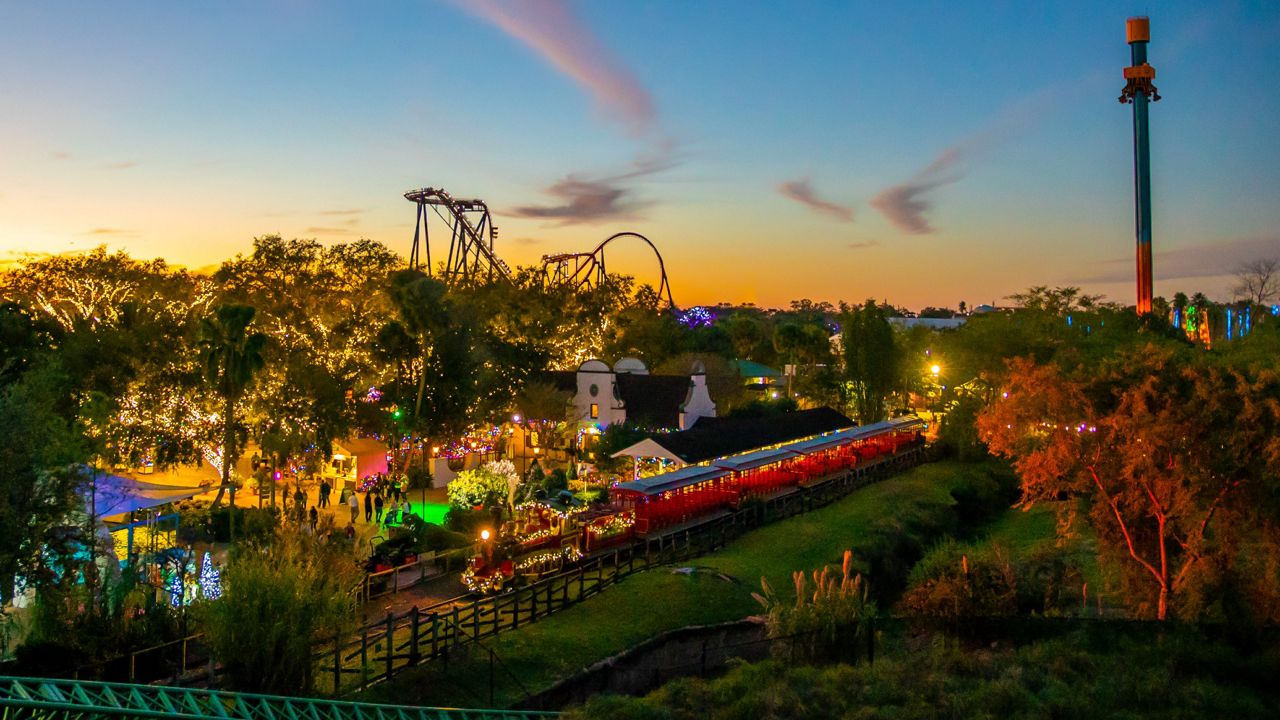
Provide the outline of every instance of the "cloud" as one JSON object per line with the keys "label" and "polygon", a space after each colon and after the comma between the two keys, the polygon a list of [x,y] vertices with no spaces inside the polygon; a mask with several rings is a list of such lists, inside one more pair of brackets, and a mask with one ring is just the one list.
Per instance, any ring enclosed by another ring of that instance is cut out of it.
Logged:
{"label": "cloud", "polygon": [[318,214],[328,216],[346,216],[363,214],[366,210],[362,208],[357,208],[355,209],[337,209],[320,211]]}
{"label": "cloud", "polygon": [[109,163],[103,166],[106,170],[123,170],[137,167],[138,163],[134,161],[121,161],[117,162]]}
{"label": "cloud", "polygon": [[[1280,257],[1280,234],[1236,239],[1222,242],[1196,244],[1153,253],[1153,275],[1156,280],[1168,280],[1219,277],[1233,274],[1237,266],[1244,262],[1265,257]],[[1131,282],[1135,279],[1134,256],[1130,255],[1096,262],[1092,274],[1072,279],[1071,282],[1090,283]]]}
{"label": "cloud", "polygon": [[137,234],[134,230],[115,228],[107,228],[95,228],[82,233],[88,235],[101,236],[105,235],[124,236],[133,236]]}
{"label": "cloud", "polygon": [[316,227],[308,227],[303,232],[304,234],[321,235],[345,235],[352,234],[353,231],[347,228],[329,227],[318,226]]}
{"label": "cloud", "polygon": [[630,169],[622,173],[598,178],[585,177],[578,174],[569,174],[546,188],[543,192],[559,201],[553,204],[540,206],[519,206],[510,211],[513,216],[529,218],[559,220],[559,225],[588,224],[621,219],[637,219],[643,210],[651,206],[651,202],[634,198],[634,190],[626,185],[631,181],[667,170],[678,164],[678,160],[667,151],[659,155],[637,158]]}
{"label": "cloud", "polygon": [[517,245],[530,246],[543,244],[545,240],[540,238],[526,237],[520,237],[511,239],[512,243]]}
{"label": "cloud", "polygon": [[785,197],[804,205],[821,214],[846,222],[852,222],[854,217],[853,209],[818,197],[808,178],[783,182],[777,188],[778,192]]}
{"label": "cloud", "polygon": [[867,241],[863,241],[850,243],[846,246],[852,250],[856,250],[869,248],[878,246],[879,242],[875,240],[871,240]]}
{"label": "cloud", "polygon": [[454,0],[456,6],[488,22],[524,44],[591,95],[597,108],[622,123],[634,135],[644,135],[652,129],[656,115],[651,97],[641,84],[598,40],[563,0],[523,0],[519,2],[505,2],[501,0]]}
{"label": "cloud", "polygon": [[1049,85],[1002,108],[987,127],[941,151],[930,163],[905,182],[887,187],[871,199],[870,203],[891,223],[904,232],[912,234],[927,234],[936,231],[925,215],[933,208],[932,191],[956,182],[965,176],[971,163],[983,157],[1047,115],[1053,107],[1076,95],[1096,82],[1099,76],[1095,74],[1072,83]]}

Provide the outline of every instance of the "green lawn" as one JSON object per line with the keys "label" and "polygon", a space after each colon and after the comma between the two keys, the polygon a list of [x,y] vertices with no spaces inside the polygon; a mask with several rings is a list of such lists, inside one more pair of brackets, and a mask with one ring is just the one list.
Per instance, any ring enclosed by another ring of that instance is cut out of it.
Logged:
{"label": "green lawn", "polygon": [[[522,696],[511,675],[518,677],[528,691],[535,692],[582,668],[613,655],[665,631],[685,626],[731,621],[755,613],[759,608],[751,596],[763,574],[780,593],[790,588],[790,572],[838,564],[844,551],[866,540],[868,527],[931,506],[949,506],[953,501],[948,491],[967,473],[991,473],[993,466],[943,462],[923,466],[859,491],[827,507],[763,527],[740,538],[715,553],[690,561],[688,565],[711,568],[734,578],[730,583],[712,573],[677,574],[667,567],[633,575],[598,596],[517,631],[508,632],[487,641],[509,673],[498,669],[494,704],[505,707]],[[444,662],[427,663],[365,693],[365,700],[442,705],[472,705],[487,702],[488,662],[451,660],[446,671]]]}
{"label": "green lawn", "polygon": [[1066,549],[1073,560],[1079,564],[1092,592],[1101,593],[1104,605],[1119,603],[1118,587],[1119,569],[1101,561],[1096,534],[1081,511],[1073,520],[1066,537],[1059,536],[1059,514],[1068,509],[1067,501],[1037,504],[1029,509],[1011,508],[989,526],[982,539],[974,544],[999,544],[1016,557],[1025,555],[1040,548],[1060,545]]}

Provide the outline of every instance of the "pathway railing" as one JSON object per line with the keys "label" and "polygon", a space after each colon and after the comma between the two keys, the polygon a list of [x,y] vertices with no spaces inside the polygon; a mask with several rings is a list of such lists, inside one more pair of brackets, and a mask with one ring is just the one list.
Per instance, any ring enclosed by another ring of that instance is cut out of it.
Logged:
{"label": "pathway railing", "polygon": [[536,711],[413,707],[169,687],[41,678],[0,677],[0,717],[17,717],[44,720],[70,720],[74,718],[177,718],[185,720],[226,719],[241,720],[273,720],[277,718],[324,718],[332,720],[379,718],[402,720],[529,720],[553,717],[559,713]]}

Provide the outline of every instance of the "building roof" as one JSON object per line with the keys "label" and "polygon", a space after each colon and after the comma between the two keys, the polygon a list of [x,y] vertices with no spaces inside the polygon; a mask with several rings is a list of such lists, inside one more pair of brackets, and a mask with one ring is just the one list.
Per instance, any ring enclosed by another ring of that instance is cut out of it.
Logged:
{"label": "building roof", "polygon": [[754,361],[739,359],[732,361],[740,377],[744,378],[767,377],[778,378],[784,375],[778,370]]}
{"label": "building roof", "polygon": [[754,469],[766,465],[772,464],[790,457],[795,457],[800,454],[788,448],[768,448],[748,453],[715,460],[713,465],[732,471],[741,471]]}
{"label": "building roof", "polygon": [[576,392],[577,388],[577,375],[576,371],[543,371],[532,375],[531,380],[548,384],[554,387],[558,390],[572,394]]}
{"label": "building roof", "polygon": [[626,421],[644,426],[663,428],[679,428],[681,407],[688,396],[691,381],[688,375],[653,375],[622,373],[615,375],[618,393],[626,413]]}
{"label": "building roof", "polygon": [[[677,432],[651,435],[648,439],[617,452],[613,456],[664,457],[677,458],[685,464],[693,464],[852,427],[854,423],[844,415],[832,409],[823,408],[747,418],[701,418],[693,429]],[[661,455],[653,452],[655,445],[665,452]]]}

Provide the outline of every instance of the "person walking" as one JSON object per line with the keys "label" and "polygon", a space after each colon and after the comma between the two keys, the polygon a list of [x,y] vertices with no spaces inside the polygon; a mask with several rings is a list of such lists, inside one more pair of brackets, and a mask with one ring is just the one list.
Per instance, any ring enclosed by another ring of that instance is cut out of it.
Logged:
{"label": "person walking", "polygon": [[297,484],[294,496],[294,513],[296,521],[300,523],[304,521],[306,517],[306,495],[301,489],[300,484]]}
{"label": "person walking", "polygon": [[329,498],[331,490],[331,486],[327,479],[322,479],[319,489],[319,508],[325,508],[329,506]]}
{"label": "person walking", "polygon": [[359,510],[359,500],[355,492],[353,490],[348,496],[347,501],[350,511],[351,516],[350,521],[352,525],[356,522]]}
{"label": "person walking", "polygon": [[381,523],[382,521],[384,509],[384,502],[381,494],[374,494],[374,519],[376,523]]}
{"label": "person walking", "polygon": [[366,493],[364,501],[365,522],[372,522],[373,514],[373,492],[371,491]]}
{"label": "person walking", "polygon": [[310,509],[308,514],[308,518],[310,529],[313,534],[316,532],[318,524],[318,514],[317,507],[313,505]]}

